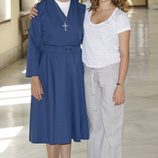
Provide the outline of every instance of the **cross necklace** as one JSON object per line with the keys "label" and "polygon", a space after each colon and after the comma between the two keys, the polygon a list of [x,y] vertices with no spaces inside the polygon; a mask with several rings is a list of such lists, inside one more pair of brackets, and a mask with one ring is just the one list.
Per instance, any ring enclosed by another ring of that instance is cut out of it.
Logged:
{"label": "cross necklace", "polygon": [[65,30],[66,32],[68,27],[67,20],[68,15],[64,20],[64,18],[59,7],[57,3],[55,1],[55,5],[62,20],[64,24],[61,26],[64,28],[64,32]]}

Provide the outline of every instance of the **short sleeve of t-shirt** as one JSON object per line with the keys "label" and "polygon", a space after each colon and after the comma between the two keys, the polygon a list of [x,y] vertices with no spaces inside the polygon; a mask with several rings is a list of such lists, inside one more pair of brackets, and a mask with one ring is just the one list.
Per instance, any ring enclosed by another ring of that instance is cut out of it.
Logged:
{"label": "short sleeve of t-shirt", "polygon": [[86,0],[83,4],[85,4],[87,9],[90,8],[91,5],[90,0]]}
{"label": "short sleeve of t-shirt", "polygon": [[118,12],[116,20],[116,29],[118,34],[125,31],[131,30],[131,28],[128,16],[126,13],[120,10],[118,10]]}

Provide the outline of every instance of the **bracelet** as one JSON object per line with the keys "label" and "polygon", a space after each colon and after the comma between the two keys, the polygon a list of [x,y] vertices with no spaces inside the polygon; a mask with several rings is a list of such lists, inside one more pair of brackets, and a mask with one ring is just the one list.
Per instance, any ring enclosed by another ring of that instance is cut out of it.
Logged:
{"label": "bracelet", "polygon": [[123,88],[123,84],[122,84],[118,82],[117,85],[118,86],[122,86]]}

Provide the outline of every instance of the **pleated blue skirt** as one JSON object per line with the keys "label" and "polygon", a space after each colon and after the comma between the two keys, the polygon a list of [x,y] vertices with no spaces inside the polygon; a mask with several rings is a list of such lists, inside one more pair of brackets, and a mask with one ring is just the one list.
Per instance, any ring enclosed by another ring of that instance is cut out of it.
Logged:
{"label": "pleated blue skirt", "polygon": [[88,139],[89,137],[88,123],[87,116],[85,99],[83,75],[84,75],[83,66],[81,58],[81,51],[80,47],[65,46],[61,47],[49,46],[43,46],[41,49],[40,64],[39,75],[42,85],[44,93],[41,101],[37,101],[32,95],[31,100],[30,125],[30,134],[29,138],[32,143],[58,144],[66,144],[71,143],[72,140],[79,142],[83,139]]}

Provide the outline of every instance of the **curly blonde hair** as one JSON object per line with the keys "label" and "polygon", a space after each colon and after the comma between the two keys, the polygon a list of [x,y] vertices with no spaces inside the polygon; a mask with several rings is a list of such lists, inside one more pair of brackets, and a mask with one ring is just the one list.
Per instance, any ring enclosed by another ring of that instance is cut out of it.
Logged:
{"label": "curly blonde hair", "polygon": [[[120,9],[125,12],[127,12],[127,8],[126,1],[128,0],[111,0],[112,4]],[[89,11],[94,10],[92,11],[96,11],[99,6],[99,0],[91,0],[91,5],[89,9]]]}

